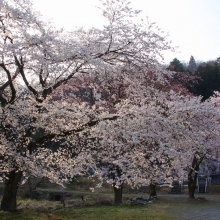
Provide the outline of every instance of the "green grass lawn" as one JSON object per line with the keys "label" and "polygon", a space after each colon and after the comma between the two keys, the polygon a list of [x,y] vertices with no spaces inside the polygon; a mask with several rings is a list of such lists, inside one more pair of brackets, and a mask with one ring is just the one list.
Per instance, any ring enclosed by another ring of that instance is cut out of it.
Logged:
{"label": "green grass lawn", "polygon": [[49,201],[45,200],[41,201],[26,199],[18,199],[18,203],[19,205],[17,213],[11,213],[0,211],[0,220],[28,220],[32,219],[41,220],[51,219],[56,220],[70,220],[68,219],[84,220],[143,220],[147,219],[152,220],[171,220],[178,219],[166,211],[170,206],[164,199],[158,199],[152,204],[143,205],[131,204],[126,203],[126,198],[134,197],[138,195],[126,194],[124,196],[124,201],[122,205],[116,206],[112,203],[113,199],[113,195],[106,193],[89,193],[85,194],[85,202],[81,201],[80,196],[74,193],[75,197],[66,202],[65,209],[60,202],[56,201]]}
{"label": "green grass lawn", "polygon": [[[203,210],[207,207],[220,204],[220,198],[217,202],[211,199],[211,194],[207,200],[189,200],[187,195],[161,195],[152,204],[142,205],[125,203],[128,198],[138,197],[142,194],[123,193],[123,204],[118,206],[113,205],[113,192],[109,190],[108,192],[99,190],[93,193],[89,191],[70,191],[73,196],[66,201],[65,208],[59,201],[37,200],[24,199],[18,198],[18,213],[11,213],[0,211],[0,220],[28,220],[32,219],[41,220],[67,220],[71,219],[82,220],[151,220],[181,220],[186,218],[180,217],[191,211],[192,215],[195,210]],[[81,199],[81,195],[84,195],[85,203]],[[147,193],[141,195],[147,198]]]}
{"label": "green grass lawn", "polygon": [[167,213],[161,205],[154,204],[152,205],[143,206],[137,205],[132,205],[110,206],[100,206],[84,207],[60,209],[58,208],[57,210],[52,208],[47,212],[28,209],[22,209],[15,213],[0,212],[0,219],[5,220],[31,220],[29,219],[44,220],[48,219],[61,220],[73,219],[82,220],[140,220],[146,219],[153,220],[171,220],[178,219],[173,216]]}

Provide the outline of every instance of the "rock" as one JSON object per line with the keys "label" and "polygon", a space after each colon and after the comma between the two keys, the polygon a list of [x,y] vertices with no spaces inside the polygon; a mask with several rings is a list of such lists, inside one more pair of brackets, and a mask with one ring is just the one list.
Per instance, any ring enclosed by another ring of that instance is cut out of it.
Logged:
{"label": "rock", "polygon": [[143,204],[149,204],[153,203],[153,201],[151,201],[156,199],[156,197],[151,198],[153,197],[150,198],[152,199],[145,198],[141,196],[141,197],[132,198],[127,200],[126,202],[128,203]]}

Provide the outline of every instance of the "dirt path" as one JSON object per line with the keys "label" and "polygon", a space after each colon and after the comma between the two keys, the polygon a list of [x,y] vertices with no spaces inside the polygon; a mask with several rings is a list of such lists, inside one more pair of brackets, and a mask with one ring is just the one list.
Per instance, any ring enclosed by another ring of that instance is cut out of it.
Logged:
{"label": "dirt path", "polygon": [[216,205],[216,206],[202,208],[192,209],[193,210],[188,209],[187,212],[180,215],[182,219],[186,219],[201,220],[219,220],[220,218],[220,205]]}
{"label": "dirt path", "polygon": [[174,207],[170,208],[168,208],[167,212],[177,217],[181,220],[220,220],[220,195],[216,195],[198,194],[197,193],[196,198],[200,197],[204,197],[206,199],[197,200],[193,201],[189,200],[187,195],[181,194],[183,195],[159,195],[158,197],[164,198],[168,199],[169,202],[174,204]]}

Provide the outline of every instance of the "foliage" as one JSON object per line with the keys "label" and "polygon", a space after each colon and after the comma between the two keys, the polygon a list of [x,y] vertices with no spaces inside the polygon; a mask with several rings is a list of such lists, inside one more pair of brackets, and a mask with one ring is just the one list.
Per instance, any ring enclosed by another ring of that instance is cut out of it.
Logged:
{"label": "foliage", "polygon": [[[128,7],[128,3],[123,1],[103,3],[103,16],[109,20],[109,24],[101,29],[91,29],[87,31],[80,29],[71,34],[58,30],[42,22],[34,11],[29,1],[12,1],[2,2],[2,23],[3,29],[1,33],[2,56],[1,65],[2,74],[1,97],[4,117],[2,123],[3,135],[2,140],[2,155],[7,160],[2,160],[3,179],[5,172],[15,169],[41,177],[46,176],[58,182],[76,174],[82,174],[87,163],[92,167],[87,151],[77,145],[76,134],[95,124],[100,120],[107,120],[109,112],[103,111],[96,111],[84,103],[72,103],[65,100],[54,100],[49,97],[56,90],[73,78],[82,79],[84,73],[89,74],[93,77],[99,78],[101,82],[106,80],[105,77],[116,75],[127,62],[130,66],[148,66],[152,69],[158,63],[155,58],[161,55],[159,51],[170,48],[164,37],[160,36],[151,24],[134,24],[129,21],[130,17],[140,13]],[[61,143],[65,137],[65,145],[70,144],[72,148],[55,147],[59,152],[55,152],[51,149],[51,141]],[[27,92],[16,90],[22,79],[26,87]],[[75,166],[77,159],[77,154],[79,164]],[[156,48],[155,42],[160,42]],[[76,167],[75,172],[72,167]]]}
{"label": "foliage", "polygon": [[[166,37],[153,23],[143,20],[138,23],[134,23],[133,17],[137,18],[140,12],[129,7],[129,2],[122,0],[101,1],[104,18],[108,20],[109,24],[100,29],[94,28],[87,30],[81,28],[69,33],[62,30],[57,30],[40,20],[39,16],[32,8],[31,2],[27,0],[2,0],[0,4],[1,8],[0,24],[2,28],[0,33],[1,55],[0,65],[1,69],[0,99],[2,108],[0,165],[1,171],[1,180],[5,180],[6,188],[2,202],[2,209],[11,211],[16,208],[16,192],[22,175],[24,180],[31,175],[38,177],[48,177],[51,181],[59,184],[70,181],[74,176],[93,174],[100,178],[101,182],[106,181],[114,186],[119,188],[125,181],[132,186],[147,185],[153,183],[171,182],[175,179],[181,180],[185,175],[187,169],[195,171],[191,163],[195,158],[199,161],[206,159],[215,159],[216,150],[219,145],[219,111],[214,104],[217,97],[209,101],[201,103],[200,97],[192,97],[187,94],[181,94],[182,87],[178,89],[172,89],[172,81],[173,73],[162,68],[158,61],[163,50],[171,49]],[[183,65],[175,58],[172,64],[174,71],[184,72]],[[13,194],[13,200],[8,196],[9,192]]]}
{"label": "foliage", "polygon": [[214,91],[220,91],[220,70],[219,66],[217,62],[214,62],[210,63],[210,62],[203,65],[199,66],[195,73],[195,74],[201,78],[201,79],[197,85],[195,85],[195,94],[203,96],[203,100],[205,100],[207,99],[214,94]]}
{"label": "foliage", "polygon": [[191,56],[190,59],[187,69],[193,74],[194,74],[197,68],[196,62],[193,56]]}
{"label": "foliage", "polygon": [[172,62],[171,60],[169,67],[167,68],[172,71],[181,72],[185,72],[186,71],[182,63],[176,58],[174,58]]}

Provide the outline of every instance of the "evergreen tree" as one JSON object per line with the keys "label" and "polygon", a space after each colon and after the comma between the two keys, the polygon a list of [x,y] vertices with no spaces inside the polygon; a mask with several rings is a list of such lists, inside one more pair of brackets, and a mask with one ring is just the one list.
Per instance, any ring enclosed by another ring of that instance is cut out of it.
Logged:
{"label": "evergreen tree", "polygon": [[171,61],[169,66],[168,69],[169,70],[177,72],[185,72],[185,69],[182,63],[176,58],[174,58],[173,61]]}
{"label": "evergreen tree", "polygon": [[197,65],[193,56],[191,56],[190,59],[187,69],[193,74],[194,74],[197,68]]}
{"label": "evergreen tree", "polygon": [[214,91],[220,91],[220,69],[217,62],[212,63],[210,62],[205,65],[199,66],[195,73],[197,75],[201,78],[200,82],[196,85],[195,86],[195,94],[203,96],[203,100],[205,100],[212,96]]}
{"label": "evergreen tree", "polygon": [[217,60],[218,65],[220,65],[220,57],[218,57]]}

